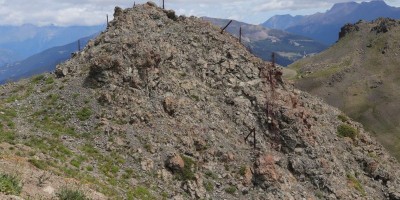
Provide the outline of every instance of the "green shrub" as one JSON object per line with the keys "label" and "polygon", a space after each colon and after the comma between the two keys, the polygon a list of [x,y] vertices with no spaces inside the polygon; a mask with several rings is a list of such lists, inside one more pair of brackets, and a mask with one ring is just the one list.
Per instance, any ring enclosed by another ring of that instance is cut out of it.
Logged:
{"label": "green shrub", "polygon": [[214,190],[214,186],[212,182],[208,181],[206,181],[203,183],[205,190],[206,188],[206,191],[210,192]]}
{"label": "green shrub", "polygon": [[128,195],[128,199],[133,199],[150,200],[154,200],[156,199],[150,192],[147,188],[140,186],[139,186],[134,189],[134,190],[129,192]]}
{"label": "green shrub", "polygon": [[349,174],[348,173],[347,177],[350,184],[358,191],[364,196],[366,195],[366,193],[359,180],[356,179],[353,175]]}
{"label": "green shrub", "polygon": [[92,112],[90,108],[84,107],[86,108],[84,108],[78,112],[76,113],[76,117],[77,116],[79,120],[84,121],[89,119],[92,114]]}
{"label": "green shrub", "polygon": [[144,145],[144,149],[145,148],[147,152],[152,152],[153,148],[151,144],[147,143]]}
{"label": "green shrub", "polygon": [[82,156],[77,156],[77,157],[71,160],[70,163],[71,165],[77,168],[79,168],[81,166],[82,162],[86,160],[86,158]]}
{"label": "green shrub", "polygon": [[47,103],[51,105],[55,105],[55,104],[59,98],[59,95],[55,94],[50,94],[45,98],[47,99]]}
{"label": "green shrub", "polygon": [[59,200],[89,200],[82,191],[77,190],[67,189],[64,188],[56,194]]}
{"label": "green shrub", "polygon": [[43,80],[45,77],[43,74],[42,75],[38,75],[32,78],[31,81],[31,82],[36,84]]}
{"label": "green shrub", "polygon": [[15,176],[10,175],[6,174],[0,173],[0,192],[5,194],[8,195],[18,195],[20,194],[22,189],[22,185],[19,179]]}
{"label": "green shrub", "polygon": [[235,188],[237,187],[231,186],[225,189],[225,191],[226,193],[233,194],[235,193],[237,189]]}
{"label": "green shrub", "polygon": [[214,179],[218,179],[218,176],[214,173],[211,171],[206,171],[205,174],[207,177]]}
{"label": "green shrub", "polygon": [[123,179],[128,179],[133,177],[134,175],[134,171],[131,169],[126,169],[124,174],[122,176]]}
{"label": "green shrub", "polygon": [[318,190],[315,192],[315,196],[319,199],[324,199],[324,195],[322,191]]}
{"label": "green shrub", "polygon": [[338,135],[342,137],[348,137],[352,139],[355,139],[357,136],[358,135],[358,131],[354,128],[352,126],[345,124],[340,125],[337,129]]}
{"label": "green shrub", "polygon": [[191,98],[196,101],[200,101],[200,97],[196,95],[191,95]]}
{"label": "green shrub", "polygon": [[13,132],[7,131],[3,131],[0,127],[0,142],[4,142],[13,143],[16,138],[15,133]]}
{"label": "green shrub", "polygon": [[347,122],[348,120],[348,118],[344,115],[338,115],[338,119],[342,121],[343,122]]}
{"label": "green shrub", "polygon": [[29,159],[28,162],[29,162],[33,165],[39,169],[42,169],[43,170],[47,168],[47,163],[45,161],[34,159]]}
{"label": "green shrub", "polygon": [[54,79],[52,77],[48,77],[50,78],[47,78],[45,82],[46,84],[50,84],[54,83]]}
{"label": "green shrub", "polygon": [[239,174],[242,176],[244,176],[246,172],[246,166],[241,166],[239,170]]}
{"label": "green shrub", "polygon": [[92,145],[90,144],[85,144],[85,145],[81,147],[81,150],[87,154],[93,157],[96,157],[100,155],[99,151]]}
{"label": "green shrub", "polygon": [[88,171],[93,171],[94,170],[93,166],[87,166],[86,169]]}
{"label": "green shrub", "polygon": [[194,168],[195,163],[191,158],[184,156],[182,156],[182,158],[184,162],[184,168],[177,174],[178,176],[177,178],[180,180],[184,181],[189,180],[194,180],[195,178],[195,174],[192,170],[193,166]]}

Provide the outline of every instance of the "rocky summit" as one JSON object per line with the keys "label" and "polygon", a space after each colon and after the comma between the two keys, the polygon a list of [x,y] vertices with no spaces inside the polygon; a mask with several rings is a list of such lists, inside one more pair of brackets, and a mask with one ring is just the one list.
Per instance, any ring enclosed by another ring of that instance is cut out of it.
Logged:
{"label": "rocky summit", "polygon": [[58,66],[55,74],[46,74],[1,87],[1,137],[2,144],[0,174],[9,175],[16,172],[2,167],[6,161],[15,165],[23,161],[28,168],[51,174],[51,178],[29,178],[27,174],[17,177],[21,184],[11,192],[2,192],[11,198],[50,199],[75,190],[93,199],[370,199],[400,199],[399,164],[357,123],[352,121],[338,110],[283,81],[280,70],[249,53],[238,40],[210,23],[194,17],[176,16],[173,11],[163,10],[151,2],[126,9],[115,8],[115,17],[107,29],[70,60]]}

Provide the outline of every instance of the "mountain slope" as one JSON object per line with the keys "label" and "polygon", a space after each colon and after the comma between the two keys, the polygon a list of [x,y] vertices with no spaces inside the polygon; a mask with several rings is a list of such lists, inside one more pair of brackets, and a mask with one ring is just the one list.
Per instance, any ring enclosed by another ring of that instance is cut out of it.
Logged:
{"label": "mountain slope", "polygon": [[[14,81],[23,78],[31,77],[31,76],[43,73],[48,72],[54,71],[57,65],[65,61],[70,58],[73,53],[78,51],[78,41],[62,46],[54,47],[34,55],[24,60],[11,64],[9,64],[0,69],[0,85],[8,81]],[[95,35],[79,39],[82,48],[87,44],[89,40],[95,37]]]}
{"label": "mountain slope", "polygon": [[[153,2],[123,10],[115,8],[115,17],[108,30],[89,43],[85,49],[73,58],[58,66],[56,72],[57,78],[52,75],[44,75],[1,87],[1,131],[5,132],[0,139],[6,143],[27,145],[33,150],[18,155],[30,160],[31,164],[64,177],[70,177],[74,182],[83,183],[111,199],[298,199],[307,198],[350,199],[400,199],[399,164],[355,122],[337,119],[340,112],[308,94],[295,89],[281,80],[281,73],[269,63],[264,62],[250,53],[232,35],[220,33],[220,28],[195,17],[177,17],[173,12],[160,9]],[[253,131],[255,134],[245,141],[246,136]],[[27,197],[23,191],[20,196]]]}
{"label": "mountain slope", "polygon": [[5,50],[0,52],[0,66],[22,60],[28,57],[50,48],[67,44],[75,41],[83,37],[94,34],[104,29],[104,25],[98,26],[72,26],[68,27],[48,26],[39,27],[30,24],[26,24],[21,26],[0,26],[0,32],[2,36],[0,39],[0,49]]}
{"label": "mountain slope", "polygon": [[358,3],[355,2],[341,3],[335,4],[331,9],[324,13],[317,13],[313,15],[303,16],[296,16],[294,17],[285,15],[275,16],[263,23],[263,26],[271,28],[279,28],[295,34],[306,36],[328,45],[332,44],[337,41],[338,37],[337,34],[342,26],[347,23],[354,23],[360,20],[365,20],[370,21],[380,17],[387,17],[396,19],[400,19],[400,8],[388,6],[384,1],[378,0],[373,1]]}
{"label": "mountain slope", "polygon": [[[237,37],[239,37],[239,30],[242,26],[242,37],[244,44],[250,48],[253,53],[264,60],[271,60],[272,51],[276,53],[276,61],[279,65],[286,66],[303,57],[317,53],[327,48],[327,46],[305,37],[289,33],[284,31],[264,28],[260,26],[243,23],[244,22],[233,21],[226,30],[228,32]],[[223,27],[231,20],[202,17],[202,19],[209,21],[218,26]]]}
{"label": "mountain slope", "polygon": [[300,88],[322,97],[330,104],[338,107],[344,111],[354,119],[363,123],[371,132],[375,133],[376,137],[398,158],[400,158],[400,115],[399,117],[400,109],[398,105],[400,98],[399,88],[400,72],[398,67],[400,63],[399,55],[400,51],[398,47],[400,43],[400,22],[389,19],[378,19],[371,23],[363,22],[351,25],[347,25],[342,28],[341,34],[343,38],[331,48],[324,52],[312,58],[308,58],[295,63],[290,67],[297,70],[302,77],[296,80],[296,85]]}

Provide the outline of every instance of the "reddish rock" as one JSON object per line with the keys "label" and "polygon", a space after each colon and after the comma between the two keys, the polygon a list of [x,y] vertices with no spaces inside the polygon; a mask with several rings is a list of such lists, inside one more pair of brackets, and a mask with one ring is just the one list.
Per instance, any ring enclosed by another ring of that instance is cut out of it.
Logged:
{"label": "reddish rock", "polygon": [[245,167],[243,178],[244,176],[243,183],[243,184],[247,186],[251,184],[253,177],[253,173],[250,167],[248,166]]}
{"label": "reddish rock", "polygon": [[260,180],[268,182],[276,182],[280,179],[282,175],[276,170],[275,165],[275,159],[273,155],[269,154],[257,158],[255,173],[258,177]]}
{"label": "reddish rock", "polygon": [[164,102],[163,103],[164,109],[169,115],[173,116],[176,112],[177,107],[177,103],[176,99],[172,96],[168,96],[164,98]]}
{"label": "reddish rock", "polygon": [[184,167],[184,161],[180,155],[174,154],[176,155],[171,156],[167,161],[166,165],[170,170],[174,172],[182,170]]}

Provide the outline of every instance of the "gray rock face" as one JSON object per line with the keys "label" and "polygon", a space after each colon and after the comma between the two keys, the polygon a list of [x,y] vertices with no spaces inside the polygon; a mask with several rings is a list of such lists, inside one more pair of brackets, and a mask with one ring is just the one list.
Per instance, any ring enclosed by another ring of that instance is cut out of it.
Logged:
{"label": "gray rock face", "polygon": [[[173,13],[156,7],[151,3],[124,10],[116,9],[116,17],[107,30],[88,45],[84,51],[65,63],[58,66],[57,74],[72,81],[81,80],[82,86],[94,90],[92,98],[99,100],[98,119],[107,122],[94,127],[105,132],[100,143],[115,134],[125,136],[124,149],[115,145],[120,154],[129,154],[126,161],[130,167],[143,174],[159,170],[161,178],[150,176],[137,176],[144,182],[157,183],[156,192],[161,192],[161,188],[168,188],[168,197],[179,199],[184,194],[191,198],[226,199],[230,198],[249,199],[399,199],[399,164],[390,157],[385,150],[370,137],[358,123],[351,121],[343,122],[338,119],[341,112],[318,99],[296,89],[281,80],[279,70],[252,55],[234,38],[226,34],[221,34],[219,28],[194,17],[174,17]],[[337,126],[346,124],[358,131],[358,137],[352,139],[338,136]],[[181,173],[181,179],[167,179],[167,170]],[[179,156],[169,158],[167,152],[175,152],[191,159],[183,159]],[[251,135],[244,139],[254,129],[256,139]]]}

